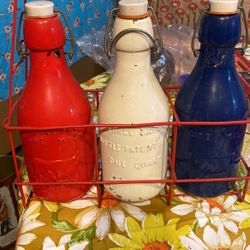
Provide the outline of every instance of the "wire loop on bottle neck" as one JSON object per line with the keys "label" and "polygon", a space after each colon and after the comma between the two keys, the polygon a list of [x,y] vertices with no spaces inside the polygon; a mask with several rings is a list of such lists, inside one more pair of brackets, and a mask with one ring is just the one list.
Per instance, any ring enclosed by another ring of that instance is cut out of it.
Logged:
{"label": "wire loop on bottle neck", "polygon": [[[246,13],[243,6],[244,0],[242,0],[241,4],[238,8],[239,11],[242,17],[243,23],[244,23],[245,35],[241,35],[242,41],[242,46],[238,48],[235,48],[235,50],[240,51],[241,54],[244,55],[246,50],[248,47],[248,38],[249,34],[248,33],[248,29],[247,18]],[[195,46],[195,40],[198,39],[199,39],[199,34],[200,22],[204,15],[210,10],[210,5],[209,7],[201,11],[200,15],[194,30],[192,38],[191,45],[192,50],[195,57],[199,57],[198,56],[200,52],[200,49],[196,49]]]}
{"label": "wire loop on bottle neck", "polygon": [[57,13],[58,13],[62,16],[65,23],[68,29],[68,30],[70,37],[71,38],[66,38],[67,41],[70,41],[70,46],[71,44],[70,51],[66,51],[64,52],[71,60],[75,52],[75,41],[71,28],[67,19],[64,13],[61,11],[57,9],[53,10]]}
{"label": "wire loop on bottle neck", "polygon": [[23,10],[20,15],[19,23],[17,29],[16,46],[16,51],[22,61],[23,60],[28,56],[28,53],[26,49],[24,44],[24,40],[19,38],[21,37],[20,36],[22,24],[25,12]]}
{"label": "wire loop on bottle neck", "polygon": [[197,22],[195,26],[191,42],[191,48],[194,56],[197,57],[198,57],[199,53],[200,53],[200,49],[196,49],[195,47],[195,43],[196,39],[199,39],[199,34],[200,22],[203,17],[209,9],[209,7],[201,11]]}
{"label": "wire loop on bottle neck", "polygon": [[124,30],[117,34],[115,38],[113,39],[111,43],[107,54],[110,59],[112,52],[112,50],[116,45],[119,40],[126,35],[131,33],[135,33],[143,35],[150,39],[150,40],[152,43],[154,48],[157,48],[157,52],[155,53],[159,54],[160,52],[160,46],[158,44],[157,40],[156,40],[147,32],[143,30],[134,28],[131,28]]}
{"label": "wire loop on bottle neck", "polygon": [[[29,55],[29,53],[25,46],[24,41],[23,39],[20,39],[20,35],[23,21],[24,21],[24,19],[25,11],[21,12],[19,23],[17,31],[16,46],[16,50],[21,60],[22,60],[28,57]],[[54,15],[60,15],[62,16],[67,27],[69,32],[70,38],[66,38],[67,41],[70,41],[71,47],[70,51],[65,52],[65,54],[69,56],[69,57],[71,60],[75,51],[75,41],[69,24],[63,12],[59,10],[55,9],[54,11],[56,14]]]}
{"label": "wire loop on bottle neck", "polygon": [[120,39],[127,34],[131,33],[135,33],[143,35],[150,39],[155,49],[157,54],[160,54],[163,48],[163,40],[158,21],[154,10],[151,6],[147,8],[152,12],[157,29],[158,37],[158,39],[154,39],[149,33],[141,29],[133,28],[129,28],[124,30],[117,34],[115,38],[114,39],[110,39],[110,29],[113,16],[115,12],[119,11],[119,8],[115,8],[111,10],[105,32],[104,43],[104,50],[106,54],[110,59],[112,55],[112,50]]}
{"label": "wire loop on bottle neck", "polygon": [[[244,55],[248,47],[248,40],[249,36],[248,29],[247,16],[244,8],[243,5],[239,7],[240,12],[243,20],[245,32],[245,35],[241,35],[242,41],[242,46],[240,48],[236,48],[237,51],[240,51],[241,54]],[[243,0],[242,3],[244,2]]]}

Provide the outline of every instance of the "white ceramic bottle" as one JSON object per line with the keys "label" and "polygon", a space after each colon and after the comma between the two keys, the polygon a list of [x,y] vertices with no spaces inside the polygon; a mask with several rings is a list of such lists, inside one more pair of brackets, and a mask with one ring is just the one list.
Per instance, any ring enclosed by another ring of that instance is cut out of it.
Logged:
{"label": "white ceramic bottle", "polygon": [[[165,122],[169,120],[169,113],[168,102],[152,70],[150,58],[150,53],[154,42],[149,37],[153,37],[153,31],[151,18],[148,14],[148,2],[145,0],[121,0],[119,3],[119,11],[114,24],[113,38],[120,36],[115,44],[116,56],[116,63],[113,76],[109,84],[102,97],[99,108],[99,122],[106,124],[124,124],[158,122]],[[103,180],[133,180],[162,179],[166,177],[167,161],[167,127],[148,127],[146,128],[110,129],[102,129],[100,136],[103,174]],[[155,183],[153,184],[126,184],[106,185],[106,189],[116,197],[122,200],[130,202],[140,202],[151,198],[157,195],[163,189],[164,184]],[[122,35],[120,34],[129,28],[130,31]],[[139,32],[134,30],[139,28]]]}

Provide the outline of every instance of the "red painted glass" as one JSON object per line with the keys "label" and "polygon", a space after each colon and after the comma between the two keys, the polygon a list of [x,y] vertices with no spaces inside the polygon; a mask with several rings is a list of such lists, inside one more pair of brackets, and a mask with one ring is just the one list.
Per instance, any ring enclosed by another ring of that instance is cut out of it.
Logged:
{"label": "red painted glass", "polygon": [[[24,126],[28,127],[35,126],[43,128],[52,126],[75,126],[89,124],[91,121],[91,109],[87,98],[67,66],[64,54],[65,34],[62,24],[57,14],[47,18],[35,18],[25,17],[24,24],[24,41],[30,54],[30,69],[26,85],[24,89],[19,103],[18,112],[18,120],[19,126]],[[93,136],[93,130],[88,128],[75,128],[73,129],[57,129],[50,131],[21,131],[21,138],[30,181],[43,183],[48,182],[75,182],[90,181],[93,175],[94,161]],[[68,201],[78,198],[86,193],[90,186],[86,185],[72,186],[64,185],[42,186],[33,186],[33,192],[39,197],[46,200],[58,202]]]}

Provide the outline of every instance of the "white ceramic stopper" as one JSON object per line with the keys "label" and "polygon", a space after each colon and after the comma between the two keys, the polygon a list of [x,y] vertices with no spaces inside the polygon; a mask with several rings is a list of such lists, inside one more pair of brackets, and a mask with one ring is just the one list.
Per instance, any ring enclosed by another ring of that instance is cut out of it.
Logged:
{"label": "white ceramic stopper", "polygon": [[120,12],[122,15],[129,16],[143,15],[143,14],[147,13],[148,5],[148,1],[146,0],[120,0],[119,3]]}
{"label": "white ceramic stopper", "polygon": [[232,13],[237,11],[238,5],[238,0],[209,0],[211,8],[210,9],[211,12],[220,13]]}
{"label": "white ceramic stopper", "polygon": [[26,15],[29,16],[33,16],[33,17],[37,16],[42,17],[49,16],[54,14],[54,3],[50,1],[33,1],[25,4]]}

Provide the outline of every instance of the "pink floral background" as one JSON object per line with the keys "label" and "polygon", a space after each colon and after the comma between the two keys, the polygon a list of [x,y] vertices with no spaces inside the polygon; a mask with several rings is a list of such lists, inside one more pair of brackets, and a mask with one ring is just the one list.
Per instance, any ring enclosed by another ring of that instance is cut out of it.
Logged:
{"label": "pink floral background", "polygon": [[200,10],[205,8],[207,6],[208,0],[149,0],[150,5],[156,10],[158,18],[159,23],[162,25],[174,24],[181,25],[187,25],[191,27],[193,27],[197,20],[199,16]]}
{"label": "pink floral background", "polygon": [[[193,28],[199,16],[201,10],[208,6],[208,0],[149,0],[150,5],[155,9],[157,14],[159,23],[162,25],[176,24],[179,25],[186,25]],[[248,19],[250,19],[250,0],[244,0],[243,5]],[[240,4],[242,0],[239,0]]]}

